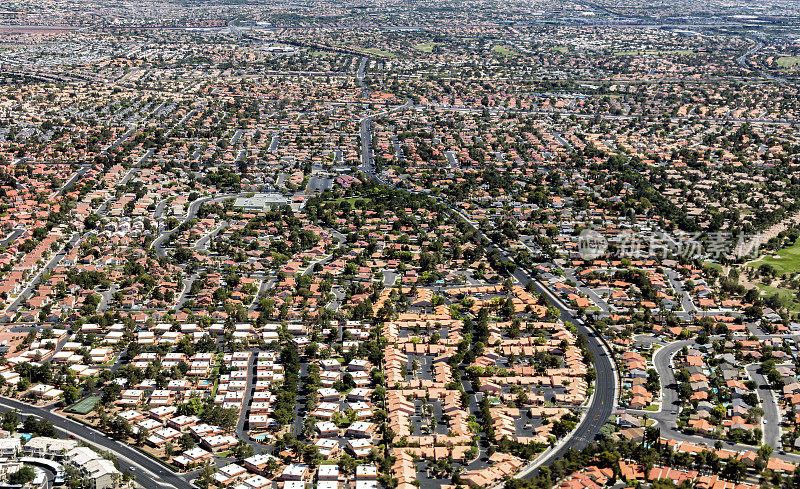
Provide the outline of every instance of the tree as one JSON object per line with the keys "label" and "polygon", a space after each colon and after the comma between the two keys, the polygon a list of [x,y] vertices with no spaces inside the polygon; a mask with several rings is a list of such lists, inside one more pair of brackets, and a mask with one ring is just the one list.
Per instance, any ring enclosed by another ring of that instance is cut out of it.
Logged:
{"label": "tree", "polygon": [[42,436],[53,437],[55,436],[55,428],[50,421],[43,419],[41,421],[37,421],[33,416],[27,416],[23,422],[23,430],[24,432]]}
{"label": "tree", "polygon": [[737,482],[741,480],[745,475],[747,470],[747,466],[741,461],[734,458],[730,458],[726,464],[722,472],[723,477],[732,481]]}
{"label": "tree", "polygon": [[317,446],[313,445],[306,445],[303,449],[303,460],[308,464],[313,466],[317,466],[321,463],[322,459]]}
{"label": "tree", "polygon": [[18,424],[17,416],[15,411],[8,411],[3,415],[2,429],[6,431],[11,433],[15,432]]}
{"label": "tree", "polygon": [[180,436],[179,443],[182,451],[187,451],[194,447],[195,443],[193,438],[189,433],[185,433]]}
{"label": "tree", "polygon": [[94,487],[93,482],[89,478],[84,476],[80,471],[80,470],[74,467],[70,464],[65,464],[65,478],[70,489],[88,489]]}
{"label": "tree", "polygon": [[265,470],[265,474],[269,476],[273,475],[277,472],[280,467],[280,465],[275,457],[270,457],[266,465]]}
{"label": "tree", "polygon": [[656,370],[652,368],[647,370],[647,379],[645,387],[650,392],[655,392],[659,391],[660,387],[660,381],[659,376]]}
{"label": "tree", "polygon": [[105,387],[102,398],[101,402],[106,405],[110,405],[114,403],[119,398],[121,394],[121,390],[120,386],[116,383],[112,383]]}
{"label": "tree", "polygon": [[762,316],[763,312],[761,308],[755,304],[744,309],[744,311],[745,315],[749,317],[754,319],[758,319]]}
{"label": "tree", "polygon": [[129,422],[127,420],[117,417],[111,419],[108,423],[108,428],[112,435],[116,438],[121,440],[125,440],[130,437],[132,433],[132,429]]}
{"label": "tree", "polygon": [[215,471],[216,470],[209,465],[205,465],[199,472],[197,480],[195,481],[198,486],[204,489],[207,489],[211,485],[212,481],[212,476]]}
{"label": "tree", "polygon": [[35,473],[31,467],[27,465],[23,465],[18,471],[8,475],[8,483],[16,485],[23,485],[33,481],[35,477]]}
{"label": "tree", "polygon": [[254,453],[253,447],[242,440],[239,440],[235,446],[232,449],[233,454],[239,459],[243,459],[251,457]]}
{"label": "tree", "polygon": [[136,445],[138,446],[142,446],[145,444],[146,440],[149,436],[149,432],[146,428],[140,427],[136,434]]}
{"label": "tree", "polygon": [[212,404],[206,404],[200,416],[201,420],[206,423],[219,426],[228,429],[233,427],[238,420],[238,412],[234,409],[230,408],[226,409]]}
{"label": "tree", "polygon": [[73,404],[77,401],[78,395],[78,391],[76,387],[71,385],[66,385],[63,390],[64,390],[64,403],[68,406]]}
{"label": "tree", "polygon": [[340,458],[338,464],[339,469],[345,474],[349,475],[354,473],[357,465],[356,461],[353,457],[348,454],[343,454]]}

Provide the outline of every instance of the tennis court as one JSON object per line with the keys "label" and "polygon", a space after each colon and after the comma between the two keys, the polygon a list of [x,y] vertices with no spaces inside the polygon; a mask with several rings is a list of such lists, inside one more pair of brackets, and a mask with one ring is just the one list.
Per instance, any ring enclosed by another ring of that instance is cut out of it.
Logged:
{"label": "tennis court", "polygon": [[77,402],[68,408],[67,407],[67,411],[73,412],[84,415],[87,414],[93,410],[102,397],[98,396],[89,396]]}

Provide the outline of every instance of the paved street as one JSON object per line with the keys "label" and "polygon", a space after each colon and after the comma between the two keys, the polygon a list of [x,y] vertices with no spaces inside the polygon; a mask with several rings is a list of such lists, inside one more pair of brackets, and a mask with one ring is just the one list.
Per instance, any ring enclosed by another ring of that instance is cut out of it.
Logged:
{"label": "paved street", "polygon": [[12,230],[7,237],[3,238],[0,242],[0,246],[7,246],[12,243],[18,238],[25,233],[26,229],[23,227],[17,227]]}
{"label": "paved street", "polygon": [[768,380],[760,373],[758,364],[751,364],[746,367],[747,374],[756,384],[756,391],[764,413],[762,421],[763,440],[764,444],[768,445],[775,449],[779,448],[780,444],[780,417],[775,395]]}
{"label": "paved street", "polygon": [[[594,357],[596,374],[595,392],[582,420],[573,432],[568,435],[558,449],[552,450],[522,471],[519,477],[532,477],[539,466],[546,465],[562,457],[565,452],[571,448],[580,449],[592,442],[615,408],[618,390],[618,378],[613,361],[610,357],[610,352],[599,337],[581,320],[575,317],[573,311],[542,282],[532,277],[528,271],[517,268],[512,275],[523,287],[532,282],[534,289],[560,311],[562,320],[574,324],[580,333],[586,336],[588,349]],[[367,174],[381,181],[380,176],[376,174],[371,158],[371,124],[367,123],[371,118],[367,117],[361,120],[361,138],[362,148],[366,148],[368,155],[362,154],[362,164]],[[513,263],[513,258],[509,253],[492,243],[478,227],[475,223],[443,201],[481,235],[490,250],[497,251],[503,259]]]}
{"label": "paved street", "polygon": [[680,274],[670,269],[665,269],[665,273],[669,281],[670,285],[681,300],[681,305],[684,312],[689,313],[695,313],[698,311],[691,299],[688,292],[684,289]]}
{"label": "paved street", "polygon": [[200,238],[195,243],[192,247],[193,250],[198,251],[206,251],[211,240],[214,237],[225,229],[229,224],[227,221],[221,221],[218,226],[211,230]]}
{"label": "paved street", "polygon": [[[212,201],[224,200],[229,198],[233,198],[245,195],[246,194],[223,194],[198,198],[190,204],[187,215],[181,222],[182,223],[187,222],[194,219],[202,205]],[[155,249],[157,256],[161,257],[166,256],[165,243],[171,235],[177,231],[181,224],[172,229],[161,233],[151,244],[151,248]]]}
{"label": "paved street", "polygon": [[651,414],[651,418],[657,420],[663,424],[669,425],[670,421],[674,425],[674,419],[677,418],[679,406],[679,400],[674,372],[671,366],[671,362],[675,353],[684,347],[692,345],[693,341],[687,340],[673,342],[657,350],[653,356],[653,364],[659,376],[661,388],[661,396],[662,401],[660,410]]}
{"label": "paved street", "polygon": [[[678,392],[678,386],[670,363],[675,353],[685,346],[689,347],[695,344],[693,340],[684,340],[671,343],[659,349],[654,356],[654,365],[659,375],[661,386],[662,407],[660,411],[648,413],[649,417],[657,422],[663,437],[709,446],[713,446],[718,440],[696,435],[689,435],[679,431],[675,422],[678,416],[680,404]],[[772,410],[772,406],[764,403],[765,417],[765,433],[767,444],[773,447],[777,446],[776,437],[776,430],[780,428],[777,423],[777,410],[768,414],[768,410]],[[730,443],[726,441],[720,441],[723,447],[734,451],[755,450],[759,447],[748,445]],[[781,459],[795,464],[800,463],[800,456],[776,452],[772,455]],[[759,387],[758,394],[760,399],[769,398],[764,390]],[[758,386],[765,385],[757,382]]]}
{"label": "paved street", "polygon": [[587,286],[574,275],[574,271],[570,270],[564,270],[564,277],[575,282],[579,291],[588,296],[593,303],[600,308],[601,313],[605,315],[611,313],[611,308],[608,303],[595,292],[592,288]]}
{"label": "paved street", "polygon": [[13,302],[5,309],[10,312],[14,312],[17,311],[24,301],[28,298],[43,274],[47,273],[58,265],[58,264],[75,245],[80,238],[79,234],[75,233],[70,239],[50,260],[28,283],[28,284]]}
{"label": "paved street", "polygon": [[168,467],[128,445],[109,438],[105,435],[80,423],[53,413],[46,409],[32,406],[22,402],[6,398],[0,398],[0,411],[16,410],[23,415],[32,415],[50,421],[59,432],[68,436],[73,435],[77,438],[96,447],[112,452],[118,457],[120,464],[120,470],[127,471],[136,476],[137,482],[143,486],[150,489],[162,488],[187,489],[195,489],[195,486],[186,480],[186,476],[175,474]]}
{"label": "paved street", "polygon": [[[579,333],[584,335],[587,340],[587,348],[594,358],[597,377],[595,383],[595,392],[582,420],[568,438],[558,449],[551,452],[536,463],[541,467],[561,458],[568,449],[581,449],[591,443],[614,411],[619,390],[617,373],[609,352],[602,339],[581,320],[575,317],[570,309],[542,282],[534,279],[525,271],[517,269],[513,275],[524,285],[532,281],[537,292],[545,296],[548,300],[561,314],[562,320],[570,322],[575,325]],[[530,476],[535,473],[531,471]]]}

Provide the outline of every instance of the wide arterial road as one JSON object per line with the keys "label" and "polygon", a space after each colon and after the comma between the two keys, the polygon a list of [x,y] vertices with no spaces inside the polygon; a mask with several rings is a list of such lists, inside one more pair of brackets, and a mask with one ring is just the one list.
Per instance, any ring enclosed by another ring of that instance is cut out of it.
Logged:
{"label": "wide arterial road", "polygon": [[[512,273],[514,277],[523,287],[532,282],[534,290],[546,298],[550,304],[558,310],[563,321],[572,323],[587,340],[586,347],[594,358],[594,366],[596,373],[595,390],[589,406],[578,426],[552,450],[541,456],[532,464],[520,473],[521,478],[532,477],[536,468],[562,458],[565,452],[570,449],[580,450],[591,443],[615,409],[618,390],[618,378],[614,360],[609,356],[613,353],[610,348],[599,335],[582,320],[576,317],[574,313],[546,284],[531,276],[529,272],[519,267]],[[483,237],[489,248],[497,252],[506,262],[515,263],[514,259],[502,248],[496,245],[469,219],[454,208],[453,210]]]}
{"label": "wide arterial road", "polygon": [[2,397],[0,401],[0,411],[16,410],[23,416],[33,416],[38,418],[45,419],[53,424],[57,432],[80,439],[88,444],[108,451],[116,455],[120,465],[120,470],[129,472],[136,477],[136,482],[149,489],[197,489],[195,486],[159,462],[143,454],[135,448],[116,440],[112,440],[102,433],[80,423],[52,412],[45,408],[37,407],[15,400]]}
{"label": "wide arterial road", "polygon": [[[535,290],[542,295],[560,312],[562,320],[571,322],[587,340],[587,348],[594,358],[594,366],[596,373],[595,390],[589,406],[578,426],[552,449],[520,472],[519,477],[532,477],[538,467],[549,464],[562,457],[567,450],[572,449],[580,450],[592,442],[615,409],[618,390],[618,378],[615,365],[611,357],[612,351],[597,334],[580,319],[576,317],[573,311],[541,281],[532,277],[529,272],[517,267],[512,275],[523,287],[532,282]],[[395,187],[382,179],[375,171],[371,158],[371,118],[367,117],[361,120],[362,160],[362,169],[366,174],[382,183]],[[470,226],[478,232],[490,249],[496,251],[506,262],[515,263],[513,257],[503,249],[494,244],[478,227],[475,223],[444,199],[440,198],[439,201],[447,206]],[[406,108],[402,106],[397,109]]]}
{"label": "wide arterial road", "polygon": [[602,427],[612,414],[615,407],[618,385],[617,372],[608,350],[602,339],[580,319],[575,317],[571,309],[540,281],[531,277],[529,273],[517,267],[513,276],[524,286],[531,282],[536,291],[547,299],[561,314],[562,320],[567,321],[575,325],[579,333],[584,335],[587,339],[586,346],[594,358],[594,367],[596,372],[595,391],[585,415],[574,431],[552,451],[536,461],[537,466],[546,465],[563,457],[564,453],[570,449],[580,450],[592,442]]}

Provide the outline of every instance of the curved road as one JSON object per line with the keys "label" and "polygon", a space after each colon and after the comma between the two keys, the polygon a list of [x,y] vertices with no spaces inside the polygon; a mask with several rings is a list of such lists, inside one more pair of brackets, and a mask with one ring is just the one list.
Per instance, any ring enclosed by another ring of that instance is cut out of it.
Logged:
{"label": "curved road", "polygon": [[164,242],[179,229],[180,225],[194,218],[202,205],[208,202],[243,196],[247,194],[244,193],[237,194],[224,194],[198,198],[191,203],[186,217],[182,219],[181,223],[169,231],[165,231],[160,235],[151,243],[150,247],[155,249],[158,257],[166,256],[166,252],[164,249]]}
{"label": "curved road", "polygon": [[0,401],[0,411],[18,410],[21,415],[45,419],[51,422],[58,432],[76,438],[113,453],[118,457],[121,471],[127,471],[136,477],[136,482],[149,489],[156,489],[160,488],[169,489],[197,489],[194,485],[182,477],[171,471],[168,467],[128,445],[109,438],[102,433],[82,424],[54,413],[45,408],[33,406],[19,401],[2,397]]}
{"label": "curved road", "polygon": [[[517,267],[512,274],[523,287],[532,282],[534,289],[542,295],[560,312],[562,320],[574,324],[580,334],[587,338],[587,348],[594,357],[596,375],[595,390],[588,408],[577,427],[560,442],[555,448],[541,456],[533,463],[524,468],[517,476],[521,478],[532,477],[540,466],[549,464],[562,457],[567,450],[574,449],[580,450],[591,443],[615,409],[618,397],[618,378],[615,365],[611,357],[611,349],[607,347],[603,339],[581,320],[577,318],[572,310],[542,282],[532,277],[529,272]],[[379,114],[363,118],[360,122],[361,128],[360,134],[362,145],[362,168],[368,176],[393,187],[376,174],[372,161],[371,142],[371,120]],[[503,249],[494,244],[477,226],[474,222],[444,200],[439,199],[472,228],[476,230],[486,243],[508,262],[515,263],[514,259]],[[411,103],[407,101],[404,105],[385,111],[386,113],[410,107]]]}
{"label": "curved road", "polygon": [[[717,440],[697,435],[689,435],[678,430],[676,422],[679,413],[680,405],[677,388],[677,384],[671,364],[672,359],[676,352],[685,346],[689,347],[694,345],[694,340],[684,340],[671,343],[661,348],[654,354],[653,359],[654,366],[660,377],[662,404],[661,410],[647,414],[658,423],[662,436],[676,440],[709,446],[713,445]],[[756,383],[758,396],[764,410],[764,427],[765,443],[777,449],[780,436],[779,416],[775,399],[768,387],[762,390],[761,385],[766,385],[765,379],[756,371],[757,365],[751,367],[748,372]],[[736,451],[748,450],[753,451],[759,447],[732,443],[720,440],[724,448]],[[800,456],[775,452],[772,456],[796,464],[800,461]]]}
{"label": "curved road", "polygon": [[[603,338],[582,320],[577,317],[575,312],[564,302],[543,282],[531,276],[530,272],[518,267],[512,275],[524,287],[531,283],[536,291],[547,299],[549,303],[559,311],[563,321],[573,323],[580,334],[586,337],[588,350],[594,358],[594,366],[597,376],[595,382],[595,390],[589,405],[577,427],[568,435],[551,451],[541,456],[517,475],[522,478],[532,477],[538,467],[549,464],[562,457],[567,450],[572,449],[580,450],[591,443],[615,409],[618,398],[618,377],[615,364],[611,357],[612,351]],[[507,251],[493,243],[469,218],[454,208],[449,207],[469,225],[476,230],[488,245],[487,248],[494,250],[506,261],[515,263],[514,259]]]}
{"label": "curved road", "polygon": [[[597,376],[595,382],[595,390],[589,406],[577,427],[553,451],[536,461],[536,467],[549,464],[558,459],[562,458],[565,452],[570,449],[580,450],[593,442],[602,427],[612,414],[616,406],[618,390],[618,378],[614,363],[610,356],[610,352],[603,340],[588,326],[580,319],[575,316],[574,312],[543,283],[531,277],[527,271],[517,268],[513,275],[524,286],[531,282],[535,290],[546,298],[560,313],[563,321],[568,321],[575,325],[579,333],[586,337],[588,351],[594,356],[594,366]],[[536,470],[531,470],[531,477]]]}
{"label": "curved road", "polygon": [[0,246],[7,246],[18,238],[26,232],[27,228],[21,227],[23,228],[14,228],[8,236],[0,241]]}
{"label": "curved road", "polygon": [[661,391],[660,393],[662,401],[660,410],[650,414],[650,418],[658,421],[662,429],[673,427],[671,431],[676,431],[677,427],[675,423],[678,414],[679,404],[680,403],[676,387],[676,381],[671,364],[672,359],[676,352],[685,346],[689,346],[694,344],[693,340],[684,340],[670,343],[660,348],[653,356],[653,363],[659,376]]}

